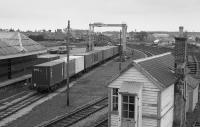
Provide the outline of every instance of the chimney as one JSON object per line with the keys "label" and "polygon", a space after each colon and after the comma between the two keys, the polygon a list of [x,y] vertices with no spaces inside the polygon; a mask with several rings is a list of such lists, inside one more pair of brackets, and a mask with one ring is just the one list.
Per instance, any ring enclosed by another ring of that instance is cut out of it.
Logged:
{"label": "chimney", "polygon": [[184,27],[182,26],[180,26],[179,29],[179,37],[183,37],[184,35],[183,36],[183,31]]}
{"label": "chimney", "polygon": [[176,68],[181,65],[182,65],[186,62],[187,56],[187,39],[188,38],[184,37],[183,32],[183,26],[180,26],[179,29],[179,36],[177,37],[175,37],[175,46],[174,50],[175,64],[175,68]]}
{"label": "chimney", "polygon": [[175,96],[174,100],[175,104],[174,113],[174,126],[176,123],[176,126],[182,126],[185,122],[185,115],[181,115],[181,114],[185,114],[185,111],[182,109],[185,109],[185,101],[186,99],[182,96],[186,97],[187,85],[183,83],[185,83],[185,76],[186,72],[185,71],[187,60],[187,36],[184,36],[183,33],[183,26],[180,26],[179,29],[179,33],[178,37],[175,37],[174,57],[175,59],[175,74],[178,80],[177,81],[175,84]]}

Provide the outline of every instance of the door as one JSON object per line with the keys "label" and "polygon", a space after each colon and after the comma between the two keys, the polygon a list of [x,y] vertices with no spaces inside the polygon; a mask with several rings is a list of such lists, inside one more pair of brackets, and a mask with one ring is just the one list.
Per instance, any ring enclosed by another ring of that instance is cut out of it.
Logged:
{"label": "door", "polygon": [[136,114],[135,116],[136,112],[136,107],[135,96],[133,95],[122,95],[122,115],[121,113],[122,119],[122,127],[136,127],[136,116],[135,118]]}

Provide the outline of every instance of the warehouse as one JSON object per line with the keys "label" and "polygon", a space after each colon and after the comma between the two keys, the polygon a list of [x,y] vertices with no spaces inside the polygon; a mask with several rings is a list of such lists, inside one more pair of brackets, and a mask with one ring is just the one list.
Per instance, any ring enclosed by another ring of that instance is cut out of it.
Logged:
{"label": "warehouse", "polygon": [[31,72],[31,68],[30,67],[35,64],[35,60],[36,60],[38,54],[41,54],[46,52],[46,48],[42,46],[36,42],[27,37],[23,34],[18,32],[0,32],[0,71],[1,69],[0,76],[1,77],[0,80],[1,82],[12,78],[18,77]]}

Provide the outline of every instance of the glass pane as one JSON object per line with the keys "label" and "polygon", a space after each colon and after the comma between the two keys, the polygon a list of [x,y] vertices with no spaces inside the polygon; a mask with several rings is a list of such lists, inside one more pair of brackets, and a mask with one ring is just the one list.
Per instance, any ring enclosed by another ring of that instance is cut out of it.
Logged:
{"label": "glass pane", "polygon": [[123,102],[129,103],[128,102],[128,96],[123,96]]}
{"label": "glass pane", "polygon": [[129,112],[129,118],[134,118],[134,112]]}
{"label": "glass pane", "polygon": [[122,116],[122,117],[127,118],[128,118],[128,111],[123,111]]}
{"label": "glass pane", "polygon": [[117,111],[118,109],[118,104],[114,103],[113,106],[113,111]]}
{"label": "glass pane", "polygon": [[134,111],[135,107],[134,104],[129,104],[129,111]]}
{"label": "glass pane", "polygon": [[117,88],[113,88],[113,95],[118,95],[118,89]]}
{"label": "glass pane", "polygon": [[128,104],[123,104],[123,110],[127,110],[128,112]]}
{"label": "glass pane", "polygon": [[135,103],[135,97],[133,96],[129,96],[129,103]]}
{"label": "glass pane", "polygon": [[113,103],[118,103],[118,97],[113,96]]}

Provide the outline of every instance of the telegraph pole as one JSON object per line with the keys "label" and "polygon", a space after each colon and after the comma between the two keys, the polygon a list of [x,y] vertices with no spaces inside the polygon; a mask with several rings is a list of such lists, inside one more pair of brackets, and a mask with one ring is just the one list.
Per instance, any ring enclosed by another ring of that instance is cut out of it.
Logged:
{"label": "telegraph pole", "polygon": [[69,50],[70,36],[70,22],[68,19],[67,33],[67,39],[66,43],[67,55],[67,88],[66,93],[67,91],[67,106],[69,106]]}
{"label": "telegraph pole", "polygon": [[121,29],[120,32],[120,49],[119,47],[120,50],[119,51],[120,55],[120,59],[119,62],[120,60],[119,65],[119,70],[121,73],[121,68],[122,56],[122,51],[121,38]]}

